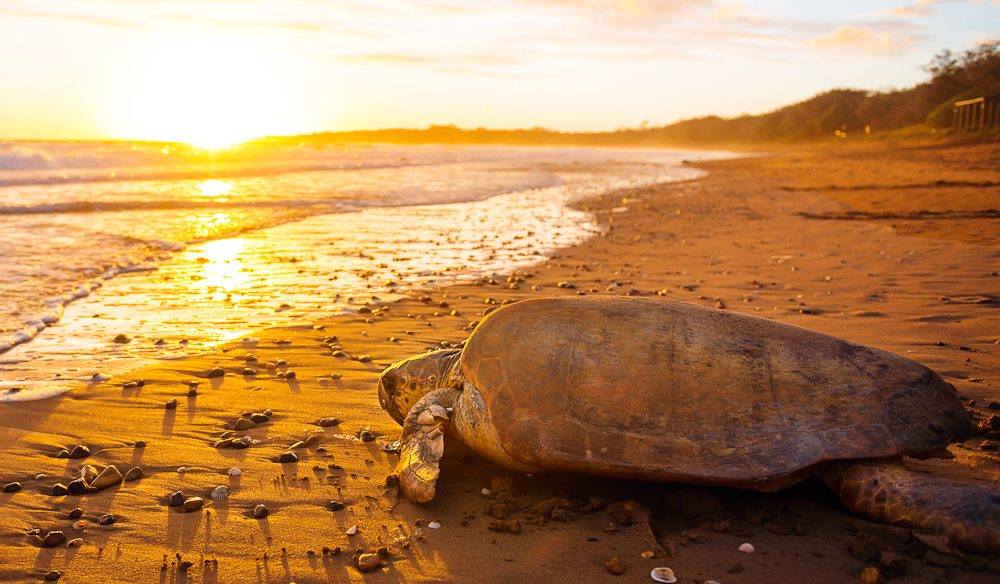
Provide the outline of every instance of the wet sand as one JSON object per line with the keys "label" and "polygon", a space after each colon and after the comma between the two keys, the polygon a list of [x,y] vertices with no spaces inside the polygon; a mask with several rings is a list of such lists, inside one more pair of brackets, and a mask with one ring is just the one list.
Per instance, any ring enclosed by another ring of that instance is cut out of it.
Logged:
{"label": "wet sand", "polygon": [[[900,582],[990,582],[1000,568],[997,561],[941,551],[904,529],[878,525],[847,513],[822,486],[809,482],[776,494],[621,483],[577,477],[517,476],[449,445],[436,501],[420,507],[397,499],[384,482],[397,458],[381,447],[399,436],[399,427],[379,408],[374,385],[380,369],[403,356],[462,340],[493,303],[560,294],[632,294],[692,302],[773,318],[883,348],[921,361],[946,376],[980,418],[999,408],[1000,336],[1000,220],[997,216],[1000,146],[947,148],[851,147],[788,150],[771,156],[701,163],[707,178],[615,193],[586,202],[604,233],[532,267],[474,282],[424,290],[392,304],[372,304],[370,312],[266,330],[215,351],[80,387],[56,399],[0,406],[0,482],[19,481],[23,490],[0,494],[0,581],[35,582],[57,569],[65,582],[158,582],[537,581],[649,581],[650,568],[669,565],[682,582],[852,582],[870,564]],[[915,468],[984,484],[1000,482],[1000,457],[979,437],[951,448],[955,459],[914,462]],[[142,467],[144,477],[83,496],[51,497],[53,483],[69,483],[82,464]],[[238,433],[260,441],[243,450],[213,446],[243,413],[271,411],[270,419]],[[28,533],[34,528],[84,539],[81,547],[37,548]],[[167,506],[167,497],[176,490],[205,499],[205,508],[187,514]],[[384,547],[384,566],[363,575],[353,565],[355,549],[375,552]],[[60,448],[86,444],[92,453],[84,459],[56,458]],[[280,455],[313,435],[319,439],[294,450],[299,462],[278,462]],[[282,379],[265,366],[281,359],[296,376]],[[68,513],[82,507],[88,528],[76,531]],[[616,577],[603,564],[617,556],[626,572]],[[228,499],[212,500],[209,494],[220,484],[230,488]],[[264,520],[251,517],[260,503],[270,511]],[[756,546],[753,555],[736,551],[746,541]],[[96,524],[107,512],[116,515],[113,525]],[[517,490],[509,500],[500,495],[513,481]],[[318,426],[328,416],[340,419],[339,425]],[[497,531],[518,521],[517,534]],[[225,369],[225,377],[208,377],[216,366]],[[191,396],[188,380],[199,381]]]}

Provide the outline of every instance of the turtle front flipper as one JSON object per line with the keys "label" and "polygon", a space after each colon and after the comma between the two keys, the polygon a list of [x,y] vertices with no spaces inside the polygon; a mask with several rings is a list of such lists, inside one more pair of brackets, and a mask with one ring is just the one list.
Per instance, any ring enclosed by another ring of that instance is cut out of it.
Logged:
{"label": "turtle front flipper", "polygon": [[443,388],[426,393],[412,408],[404,419],[400,450],[400,459],[396,468],[400,491],[404,498],[417,503],[425,503],[434,499],[436,482],[439,475],[439,462],[444,452],[444,425],[449,419],[449,411],[458,392],[451,388]]}
{"label": "turtle front flipper", "polygon": [[909,470],[899,461],[861,461],[837,463],[822,475],[824,480],[850,510],[876,520],[945,534],[952,544],[969,552],[993,554],[1000,553],[1000,491],[967,483],[956,482],[944,478]]}

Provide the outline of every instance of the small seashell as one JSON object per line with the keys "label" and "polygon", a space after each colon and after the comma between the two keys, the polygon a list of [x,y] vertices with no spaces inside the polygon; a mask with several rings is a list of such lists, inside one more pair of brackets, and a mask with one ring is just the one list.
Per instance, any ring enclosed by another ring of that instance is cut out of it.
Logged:
{"label": "small seashell", "polygon": [[427,528],[434,529],[438,529],[441,527],[441,523],[437,521],[432,521],[427,524]]}
{"label": "small seashell", "polygon": [[657,582],[671,584],[679,582],[671,568],[667,567],[656,567],[650,573],[651,579]]}
{"label": "small seashell", "polygon": [[237,467],[231,467],[227,472],[228,475],[232,477],[237,477],[241,475],[242,473],[241,469]]}
{"label": "small seashell", "polygon": [[739,546],[738,551],[748,554],[754,553],[755,549],[753,545],[749,543],[744,543]]}
{"label": "small seashell", "polygon": [[353,525],[346,530],[346,535],[351,536],[352,536],[358,533],[358,527],[357,525]]}

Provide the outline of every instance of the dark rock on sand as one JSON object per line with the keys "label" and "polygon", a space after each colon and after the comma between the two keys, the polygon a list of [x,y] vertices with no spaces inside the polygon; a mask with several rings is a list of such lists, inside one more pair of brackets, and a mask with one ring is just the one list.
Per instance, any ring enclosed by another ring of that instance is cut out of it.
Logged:
{"label": "dark rock on sand", "polygon": [[253,517],[259,519],[265,518],[269,515],[269,511],[267,507],[263,504],[259,504],[254,507],[253,513]]}
{"label": "dark rock on sand", "polygon": [[71,519],[77,519],[83,516],[83,512],[82,508],[75,508],[69,512],[68,517]]}
{"label": "dark rock on sand", "polygon": [[56,483],[52,488],[52,496],[63,496],[69,494],[69,490],[68,490],[67,486],[61,483]]}
{"label": "dark rock on sand", "polygon": [[345,504],[338,500],[330,500],[326,507],[332,511],[339,511],[345,508]]}
{"label": "dark rock on sand", "polygon": [[66,537],[63,531],[48,531],[41,541],[41,545],[44,547],[54,547],[63,543],[66,541]]}
{"label": "dark rock on sand", "polygon": [[185,500],[185,497],[182,491],[177,491],[168,496],[168,506],[173,507],[179,507],[183,505]]}
{"label": "dark rock on sand", "polygon": [[294,452],[286,451],[279,456],[279,462],[284,463],[293,463],[298,461],[298,456]]}
{"label": "dark rock on sand", "polygon": [[269,417],[262,413],[255,413],[250,414],[250,420],[257,424],[265,423],[269,421]]}
{"label": "dark rock on sand", "polygon": [[100,516],[98,522],[101,525],[113,525],[116,521],[116,516],[112,514],[105,514]]}
{"label": "dark rock on sand", "polygon": [[176,409],[178,403],[176,398],[172,398],[164,403],[164,407],[169,410]]}
{"label": "dark rock on sand", "polygon": [[68,486],[68,490],[69,494],[77,495],[81,495],[90,492],[89,486],[87,484],[84,478],[80,477],[70,482]]}
{"label": "dark rock on sand", "polygon": [[43,578],[46,581],[55,581],[61,578],[61,573],[57,570],[54,569],[47,571]]}
{"label": "dark rock on sand", "polygon": [[134,467],[128,470],[124,476],[124,480],[129,482],[134,481],[140,479],[143,475],[143,470],[139,467]]}
{"label": "dark rock on sand", "polygon": [[207,378],[212,378],[223,377],[225,374],[225,370],[219,367],[217,367],[210,370],[207,374]]}
{"label": "dark rock on sand", "polygon": [[321,419],[316,423],[321,427],[328,427],[335,426],[340,424],[340,420],[335,417],[329,417]]}
{"label": "dark rock on sand", "polygon": [[17,482],[12,482],[4,485],[3,488],[3,492],[8,493],[14,493],[20,491],[22,487],[21,483]]}
{"label": "dark rock on sand", "polygon": [[68,454],[68,458],[73,459],[79,459],[88,457],[91,453],[90,449],[84,445],[76,445],[70,450]]}

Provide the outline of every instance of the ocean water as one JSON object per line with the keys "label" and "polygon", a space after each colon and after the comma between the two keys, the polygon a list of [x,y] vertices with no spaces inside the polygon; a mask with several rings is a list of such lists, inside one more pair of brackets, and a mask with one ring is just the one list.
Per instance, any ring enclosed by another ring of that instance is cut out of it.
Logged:
{"label": "ocean water", "polygon": [[[573,200],[622,188],[692,178],[700,171],[682,166],[682,160],[720,156],[715,153],[646,149],[395,146],[276,146],[248,148],[214,155],[170,145],[144,143],[0,142],[0,395],[0,401],[35,399],[59,393],[92,375],[114,376],[153,360],[181,357],[269,326],[306,322],[324,315],[354,310],[374,299],[390,301],[405,291],[527,266],[559,248],[577,243],[598,232],[592,215],[567,207]],[[127,345],[111,342],[120,333],[133,338]]]}

